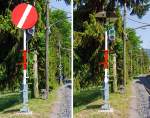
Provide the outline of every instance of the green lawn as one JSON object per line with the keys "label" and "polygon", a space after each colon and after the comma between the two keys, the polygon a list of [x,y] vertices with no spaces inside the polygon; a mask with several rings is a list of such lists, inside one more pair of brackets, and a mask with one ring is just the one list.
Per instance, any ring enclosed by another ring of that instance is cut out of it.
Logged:
{"label": "green lawn", "polygon": [[43,100],[39,98],[40,99],[30,99],[29,102],[29,107],[32,112],[32,115],[22,115],[18,114],[22,104],[21,105],[20,97],[18,93],[14,93],[2,95],[0,95],[0,118],[49,118],[51,109],[53,105],[52,105],[54,100],[56,100],[56,90],[53,90],[49,95],[49,99],[47,100]]}
{"label": "green lawn", "polygon": [[74,100],[73,98],[74,112],[74,113],[78,112],[86,107],[87,104],[92,102],[93,101],[94,101],[101,98],[101,87],[96,87],[98,88],[94,88],[90,90],[85,90],[81,92],[75,92],[73,96]]}
{"label": "green lawn", "polygon": [[126,93],[127,94],[122,95],[118,93],[111,93],[110,96],[110,101],[109,101],[111,106],[114,110],[114,112],[112,113],[102,113],[100,112],[100,108],[103,103],[103,102],[100,92],[101,94],[100,88],[95,88],[91,90],[81,91],[83,92],[74,93],[74,118],[128,118],[128,114],[130,98],[131,93],[130,82],[129,83],[126,88],[127,88]]}

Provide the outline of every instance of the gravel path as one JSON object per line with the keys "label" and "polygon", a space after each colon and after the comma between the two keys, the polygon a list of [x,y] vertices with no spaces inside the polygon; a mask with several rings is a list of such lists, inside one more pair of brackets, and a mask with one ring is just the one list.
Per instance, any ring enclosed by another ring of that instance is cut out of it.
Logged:
{"label": "gravel path", "polygon": [[142,76],[140,77],[136,80],[133,81],[132,86],[132,93],[130,107],[129,118],[150,118],[150,97],[148,93],[145,88],[146,87],[150,88],[150,78],[149,78],[146,76]]}
{"label": "gravel path", "polygon": [[52,109],[52,113],[50,114],[50,118],[71,118],[71,87],[70,89],[71,85],[67,84],[63,86],[58,89],[57,93],[58,99],[54,104],[53,108]]}

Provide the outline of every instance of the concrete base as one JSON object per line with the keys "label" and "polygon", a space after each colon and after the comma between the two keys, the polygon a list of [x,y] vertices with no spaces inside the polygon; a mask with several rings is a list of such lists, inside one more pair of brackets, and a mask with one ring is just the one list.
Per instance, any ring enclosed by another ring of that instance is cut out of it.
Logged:
{"label": "concrete base", "polygon": [[113,108],[108,109],[110,110],[105,110],[101,109],[97,112],[109,113],[110,113],[114,112]]}
{"label": "concrete base", "polygon": [[20,110],[20,112],[26,113],[30,112],[30,111],[27,104],[23,105],[23,106]]}
{"label": "concrete base", "polygon": [[30,112],[18,112],[15,114],[22,115],[32,115],[32,111],[28,111]]}

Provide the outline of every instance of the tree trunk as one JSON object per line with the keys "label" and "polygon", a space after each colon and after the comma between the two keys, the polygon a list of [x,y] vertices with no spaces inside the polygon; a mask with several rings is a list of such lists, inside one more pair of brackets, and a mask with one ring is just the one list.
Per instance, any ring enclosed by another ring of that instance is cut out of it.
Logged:
{"label": "tree trunk", "polygon": [[33,68],[34,72],[34,97],[37,98],[39,97],[39,93],[38,82],[38,69],[37,56],[37,49],[34,53],[34,64]]}
{"label": "tree trunk", "polygon": [[126,11],[126,7],[127,9],[126,5],[126,1],[124,4],[124,16],[123,23],[124,21],[123,25],[124,23],[123,27],[124,25],[123,30],[123,82],[124,90],[125,92],[125,88],[127,81],[127,62],[126,57],[127,59],[126,50],[126,39],[127,41],[126,36],[126,14],[127,16]]}
{"label": "tree trunk", "polygon": [[114,92],[117,92],[117,76],[116,63],[116,54],[113,54],[113,75],[114,79],[113,84],[113,88]]}
{"label": "tree trunk", "polygon": [[45,77],[46,81],[46,99],[48,99],[49,91],[49,32],[50,28],[49,23],[49,9],[50,11],[49,4],[49,0],[46,0],[46,6],[47,4],[46,9],[46,45],[45,43],[46,48],[46,52],[45,65],[46,63],[45,68],[45,73],[46,79]]}

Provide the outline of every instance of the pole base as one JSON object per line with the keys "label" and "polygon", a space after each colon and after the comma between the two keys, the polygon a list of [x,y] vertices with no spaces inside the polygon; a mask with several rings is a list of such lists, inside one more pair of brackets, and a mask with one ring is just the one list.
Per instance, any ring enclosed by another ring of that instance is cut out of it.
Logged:
{"label": "pole base", "polygon": [[32,115],[32,112],[31,111],[27,112],[20,112],[22,111],[18,112],[15,114],[20,115]]}
{"label": "pole base", "polygon": [[102,105],[99,111],[100,112],[113,112],[113,108],[110,107],[110,104],[106,103]]}
{"label": "pole base", "polygon": [[108,113],[113,113],[114,111],[112,108],[108,110],[99,110],[99,112]]}
{"label": "pole base", "polygon": [[110,104],[106,103],[101,106],[101,110],[110,110]]}
{"label": "pole base", "polygon": [[25,113],[29,113],[30,111],[28,107],[29,106],[23,106],[20,110],[20,112]]}

